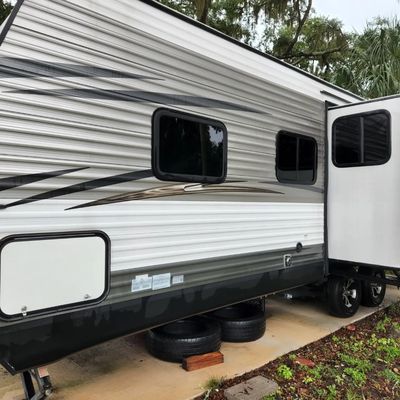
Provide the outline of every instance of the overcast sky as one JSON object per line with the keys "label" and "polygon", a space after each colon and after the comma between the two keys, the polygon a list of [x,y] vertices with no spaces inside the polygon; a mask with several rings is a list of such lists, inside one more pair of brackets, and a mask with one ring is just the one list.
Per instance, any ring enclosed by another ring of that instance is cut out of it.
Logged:
{"label": "overcast sky", "polygon": [[378,16],[388,17],[393,16],[400,18],[400,1],[396,0],[314,0],[313,3],[315,11],[319,14],[332,17],[335,17],[344,23],[345,30],[350,31],[362,31],[366,24],[366,21]]}

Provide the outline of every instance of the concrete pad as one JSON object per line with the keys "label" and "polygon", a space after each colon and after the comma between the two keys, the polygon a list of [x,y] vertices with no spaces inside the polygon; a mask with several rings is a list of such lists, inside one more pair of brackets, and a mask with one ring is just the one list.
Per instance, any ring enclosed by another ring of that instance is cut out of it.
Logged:
{"label": "concrete pad", "polygon": [[[153,400],[186,400],[202,393],[203,387],[211,377],[233,377],[261,366],[284,354],[321,338],[376,311],[375,309],[361,307],[355,318],[339,319],[328,315],[322,303],[314,300],[285,300],[281,298],[270,298],[267,303],[268,320],[266,334],[256,342],[248,343],[224,343],[221,350],[225,357],[225,363],[193,372],[186,372],[179,365],[160,361],[148,355],[144,347],[143,335],[136,335],[112,341],[69,357],[49,367],[53,383],[57,390],[51,400],[123,400],[130,399]],[[23,399],[19,378],[10,376],[0,369],[0,400],[18,400]],[[388,288],[386,298],[383,307],[400,300],[400,292],[394,288]]]}
{"label": "concrete pad", "polygon": [[227,400],[263,400],[267,396],[275,394],[279,388],[278,384],[274,381],[273,381],[261,376],[257,376],[248,380],[233,386],[225,390],[224,393]]}

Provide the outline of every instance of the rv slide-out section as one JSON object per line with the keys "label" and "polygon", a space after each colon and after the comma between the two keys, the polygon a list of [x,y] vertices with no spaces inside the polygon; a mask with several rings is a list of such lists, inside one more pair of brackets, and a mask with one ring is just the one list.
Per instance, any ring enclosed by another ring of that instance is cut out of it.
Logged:
{"label": "rv slide-out section", "polygon": [[399,244],[400,226],[400,97],[393,97],[334,108],[328,111],[328,146],[327,153],[329,169],[328,204],[328,253],[329,259],[343,265],[356,266],[378,266],[388,268],[400,268],[400,248]]}
{"label": "rv slide-out section", "polygon": [[48,363],[97,343],[255,297],[325,280],[326,271],[324,248],[325,130],[326,101],[342,105],[359,100],[356,96],[235,41],[166,8],[157,2],[133,0],[19,0],[1,35],[0,68],[0,362],[12,373]]}

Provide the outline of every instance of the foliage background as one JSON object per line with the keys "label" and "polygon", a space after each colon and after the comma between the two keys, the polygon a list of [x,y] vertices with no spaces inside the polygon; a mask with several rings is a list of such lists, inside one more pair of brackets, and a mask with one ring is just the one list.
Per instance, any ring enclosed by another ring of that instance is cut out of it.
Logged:
{"label": "foliage background", "polygon": [[377,18],[369,22],[360,34],[346,33],[340,20],[318,15],[313,7],[313,0],[158,0],[162,3],[204,23],[234,38],[285,61],[366,98],[373,98],[400,93],[400,24],[398,20]]}

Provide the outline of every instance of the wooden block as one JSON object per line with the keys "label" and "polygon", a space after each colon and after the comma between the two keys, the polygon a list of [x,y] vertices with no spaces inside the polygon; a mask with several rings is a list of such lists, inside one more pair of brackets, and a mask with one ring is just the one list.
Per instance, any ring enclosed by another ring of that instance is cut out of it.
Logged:
{"label": "wooden block", "polygon": [[224,355],[220,352],[207,353],[207,354],[191,356],[184,359],[181,367],[187,371],[192,371],[207,367],[214,365],[220,364],[224,362]]}

